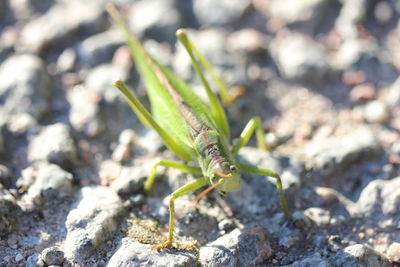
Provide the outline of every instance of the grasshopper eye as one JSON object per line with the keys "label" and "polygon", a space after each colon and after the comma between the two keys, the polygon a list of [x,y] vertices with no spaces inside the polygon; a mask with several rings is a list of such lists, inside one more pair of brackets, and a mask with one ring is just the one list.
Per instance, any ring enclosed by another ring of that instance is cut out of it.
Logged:
{"label": "grasshopper eye", "polygon": [[235,171],[237,171],[237,167],[235,165],[231,165],[229,166],[230,170],[234,172]]}
{"label": "grasshopper eye", "polygon": [[215,184],[217,181],[217,176],[214,174],[213,173],[210,177],[210,179],[211,183]]}

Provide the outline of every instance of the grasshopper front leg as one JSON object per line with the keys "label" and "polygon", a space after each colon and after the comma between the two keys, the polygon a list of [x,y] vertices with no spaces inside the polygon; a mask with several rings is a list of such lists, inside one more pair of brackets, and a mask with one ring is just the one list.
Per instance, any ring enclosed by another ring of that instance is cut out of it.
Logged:
{"label": "grasshopper front leg", "polygon": [[278,192],[279,197],[282,210],[286,218],[293,221],[293,217],[289,211],[284,193],[282,184],[280,176],[277,172],[264,168],[256,166],[247,165],[245,164],[237,163],[240,170],[243,172],[259,175],[267,176],[272,177],[276,179],[276,185]]}
{"label": "grasshopper front leg", "polygon": [[158,245],[153,246],[152,248],[156,249],[159,251],[162,249],[170,247],[172,245],[174,234],[174,219],[175,215],[174,204],[175,199],[186,194],[194,191],[208,184],[209,180],[205,177],[200,177],[193,181],[192,181],[181,187],[172,193],[170,198],[169,207],[170,211],[169,212],[169,232],[168,239],[165,243]]}

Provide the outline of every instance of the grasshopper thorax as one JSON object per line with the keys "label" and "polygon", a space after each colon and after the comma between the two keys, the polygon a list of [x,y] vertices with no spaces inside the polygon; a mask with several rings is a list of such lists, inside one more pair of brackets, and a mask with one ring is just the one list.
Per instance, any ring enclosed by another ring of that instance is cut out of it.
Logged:
{"label": "grasshopper thorax", "polygon": [[211,184],[215,186],[222,195],[225,195],[230,192],[240,189],[240,173],[235,163],[234,159],[229,150],[226,142],[216,130],[208,130],[200,133],[195,139],[195,148],[198,154],[198,160],[204,176],[209,178]]}

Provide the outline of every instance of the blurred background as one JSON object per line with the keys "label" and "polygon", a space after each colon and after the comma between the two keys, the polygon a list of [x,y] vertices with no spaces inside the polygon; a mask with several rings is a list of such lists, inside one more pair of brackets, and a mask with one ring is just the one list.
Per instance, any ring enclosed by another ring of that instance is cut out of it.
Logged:
{"label": "blurred background", "polygon": [[[315,185],[332,187],[352,201],[357,201],[367,185],[377,179],[390,180],[400,174],[400,0],[140,0],[91,1],[87,0],[0,0],[0,180],[5,197],[10,198],[7,227],[1,228],[2,234],[23,233],[16,220],[16,215],[37,208],[49,183],[31,189],[39,169],[38,162],[46,161],[61,167],[59,171],[68,172],[68,185],[56,183],[51,187],[74,192],[88,185],[109,186],[116,179],[115,164],[132,164],[132,160],[165,150],[155,133],[142,127],[118,91],[112,85],[115,80],[122,79],[147,103],[144,90],[120,31],[113,25],[105,9],[106,3],[113,2],[120,11],[131,29],[143,42],[147,50],[160,62],[170,67],[201,95],[205,95],[183,47],[176,40],[175,31],[182,27],[187,29],[190,37],[231,88],[242,87],[247,92],[227,109],[234,136],[238,136],[249,118],[260,115],[266,132],[266,141],[279,154],[300,161],[300,178]],[[14,252],[9,243],[0,245],[6,264],[26,262],[32,250],[52,244],[53,240],[32,249],[24,243],[22,252]],[[389,229],[380,248],[376,243],[377,238],[368,243],[385,254],[394,241],[400,242],[400,236]],[[313,205],[315,189],[301,192],[294,205],[296,209],[305,209]],[[31,231],[42,231],[38,225],[24,225]],[[63,240],[63,235],[56,231],[52,234]],[[393,229],[400,224],[394,218]],[[396,245],[398,259],[400,246]],[[397,190],[391,197],[400,195]],[[137,192],[137,187],[127,193]],[[299,183],[297,189],[305,187]]]}

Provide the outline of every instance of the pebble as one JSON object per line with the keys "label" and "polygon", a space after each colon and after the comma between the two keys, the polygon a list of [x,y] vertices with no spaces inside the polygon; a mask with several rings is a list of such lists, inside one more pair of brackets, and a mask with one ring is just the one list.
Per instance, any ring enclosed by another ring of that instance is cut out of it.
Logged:
{"label": "pebble", "polygon": [[27,193],[23,197],[23,201],[27,207],[24,208],[30,209],[46,204],[51,206],[53,199],[59,197],[63,197],[71,195],[73,191],[73,179],[72,174],[62,169],[57,165],[53,164],[44,163],[33,166],[34,170],[32,172],[33,177],[30,179],[34,180],[33,184],[29,188]]}
{"label": "pebble", "polygon": [[387,251],[387,255],[390,260],[394,263],[400,263],[400,243],[396,242],[393,242],[389,247]]}
{"label": "pebble", "polygon": [[7,58],[0,66],[0,99],[1,105],[7,113],[12,114],[28,113],[34,117],[39,119],[49,111],[51,106],[51,92],[53,90],[49,75],[46,70],[45,63],[37,56],[29,54],[17,54]]}
{"label": "pebble", "polygon": [[0,185],[2,185],[7,188],[9,188],[10,187],[13,180],[13,176],[10,169],[7,166],[0,164]]}
{"label": "pebble", "polygon": [[26,263],[26,267],[43,267],[45,264],[42,260],[40,256],[40,254],[35,253],[28,257]]}
{"label": "pebble", "polygon": [[322,178],[332,175],[336,171],[350,165],[354,162],[362,158],[372,157],[378,155],[382,152],[382,145],[374,134],[369,128],[362,127],[358,129],[353,129],[353,131],[344,136],[336,137],[331,137],[317,140],[307,144],[300,156],[301,161],[304,162],[305,168],[310,171],[311,171],[310,176]]}
{"label": "pebble", "polygon": [[[124,44],[124,38],[119,30],[111,30],[103,32],[91,36],[78,44],[76,49],[78,58],[81,63],[89,67],[93,67],[102,64],[111,62],[114,53],[118,48]],[[117,78],[122,78],[121,76]]]}
{"label": "pebble", "polygon": [[13,196],[5,189],[4,190],[0,184],[0,235],[5,235],[10,233],[13,232],[19,220],[18,219],[17,215],[20,210],[20,208],[17,204]]}
{"label": "pebble", "polygon": [[325,267],[330,266],[327,260],[322,257],[320,253],[316,252],[309,256],[306,256],[306,257],[291,264],[287,265],[283,265],[282,267],[304,267],[308,266],[317,267]]}
{"label": "pebble", "polygon": [[391,116],[389,107],[384,103],[378,100],[369,102],[365,107],[364,112],[364,114],[365,120],[371,123],[378,123],[382,124],[388,122]]}
{"label": "pebble", "polygon": [[175,42],[175,31],[181,27],[181,14],[178,13],[174,0],[142,0],[140,1],[136,1],[131,4],[131,8],[129,25],[133,32],[139,36],[145,36],[148,38],[160,41],[167,41],[171,43]]}
{"label": "pebble", "polygon": [[293,33],[289,35],[276,38],[272,41],[270,47],[274,61],[275,61],[282,75],[288,79],[306,82],[322,82],[326,77],[330,68],[327,61],[327,58],[320,45],[305,35],[297,33]]}
{"label": "pebble", "polygon": [[44,160],[54,163],[66,168],[70,168],[76,164],[77,160],[77,152],[76,147],[68,126],[62,123],[58,123],[43,127],[38,135],[33,137],[28,147],[28,160],[32,162]]}
{"label": "pebble", "polygon": [[[144,183],[146,180],[150,170],[150,166],[148,164],[143,166],[127,167],[122,167],[116,179],[111,183],[110,187],[119,195],[129,195],[137,193],[143,189]],[[106,170],[103,171],[107,172]]]}
{"label": "pebble", "polygon": [[333,258],[330,261],[333,266],[373,266],[388,267],[392,266],[387,257],[377,251],[366,245],[360,244],[356,244],[347,247],[335,254]]}
{"label": "pebble", "polygon": [[69,212],[65,224],[67,230],[67,234],[65,239],[64,248],[65,257],[76,263],[81,263],[95,252],[96,248],[105,243],[118,229],[118,216],[123,212],[123,206],[121,201],[117,194],[110,188],[99,186],[88,186],[82,188],[80,194],[79,199],[76,204],[74,209]]}
{"label": "pebble", "polygon": [[331,1],[327,0],[307,0],[301,1],[283,0],[274,0],[269,2],[268,8],[264,8],[263,11],[265,14],[271,17],[269,24],[282,24],[282,26],[289,25],[296,25],[306,30],[310,30],[314,31],[320,28],[324,23],[327,15],[333,10],[332,8]]}
{"label": "pebble", "polygon": [[352,88],[350,95],[350,99],[354,102],[356,102],[366,100],[370,100],[374,99],[377,95],[377,92],[375,87],[371,84],[367,84],[363,83],[365,84],[360,84]]}
{"label": "pebble", "polygon": [[22,30],[19,42],[19,49],[37,53],[43,52],[47,48],[58,45],[59,47],[63,47],[77,37],[74,33],[80,30],[89,30],[93,33],[102,29],[105,27],[105,20],[103,19],[104,11],[103,6],[93,2],[69,1],[64,1],[52,6],[46,13],[28,22]]}
{"label": "pebble", "polygon": [[309,208],[304,211],[304,215],[310,218],[317,226],[326,225],[330,223],[331,215],[329,211],[318,207],[312,207],[310,208]]}
{"label": "pebble", "polygon": [[367,14],[367,10],[370,2],[367,0],[358,0],[354,1],[348,1],[344,2],[341,8],[340,13],[335,22],[335,28],[344,39],[350,39],[354,38],[358,36],[358,32],[357,25],[361,24]]}
{"label": "pebble", "polygon": [[64,252],[59,249],[60,248],[54,247],[50,247],[45,249],[41,252],[41,258],[46,264],[51,265],[61,265],[64,261]]}
{"label": "pebble", "polygon": [[21,253],[17,253],[15,257],[15,261],[18,262],[22,261],[24,258],[24,257]]}
{"label": "pebble", "polygon": [[225,26],[233,23],[238,21],[245,15],[247,10],[251,4],[251,0],[222,0],[218,1],[208,0],[193,0],[193,10],[194,14],[199,22],[204,25],[213,26]]}
{"label": "pebble", "polygon": [[100,105],[99,107],[100,98],[97,94],[85,87],[81,85],[77,85],[67,92],[67,99],[71,107],[70,109],[69,118],[71,124],[75,131],[82,133],[90,137],[94,137],[97,136],[104,131],[105,127],[105,123],[100,115]]}
{"label": "pebble", "polygon": [[189,251],[181,251],[172,253],[167,250],[160,252],[150,248],[150,245],[140,243],[129,238],[124,238],[119,246],[108,262],[107,267],[135,267],[158,266],[178,267],[182,266],[193,267],[197,266],[197,260],[193,253]]}
{"label": "pebble", "polygon": [[243,231],[236,229],[231,232],[200,248],[199,259],[202,265],[206,267],[209,266],[254,266],[263,262],[270,258],[272,256],[273,252],[266,233],[264,229],[260,227],[256,227],[248,230]]}

